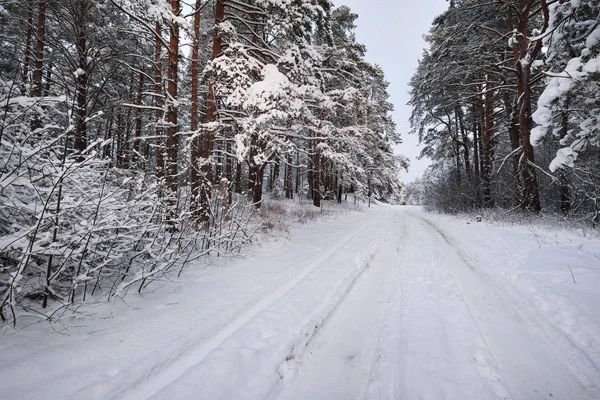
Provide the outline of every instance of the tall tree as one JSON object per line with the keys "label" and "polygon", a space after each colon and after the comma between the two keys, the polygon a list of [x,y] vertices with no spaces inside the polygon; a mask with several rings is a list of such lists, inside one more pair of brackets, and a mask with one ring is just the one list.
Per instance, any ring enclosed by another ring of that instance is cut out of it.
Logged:
{"label": "tall tree", "polygon": [[46,27],[46,14],[47,0],[39,0],[37,25],[36,28],[36,42],[33,55],[34,57],[33,86],[32,95],[39,98],[43,92],[43,84],[42,80],[43,76],[44,58],[45,37]]}
{"label": "tall tree", "polygon": [[176,199],[178,188],[178,133],[179,129],[178,120],[178,114],[179,100],[178,96],[179,58],[179,20],[181,9],[181,4],[180,0],[171,0],[171,8],[172,16],[169,27],[170,38],[169,43],[169,50],[167,74],[167,115],[166,144],[167,152],[166,175],[166,186],[168,190],[168,200],[173,212],[176,205]]}
{"label": "tall tree", "polygon": [[200,29],[201,11],[202,4],[201,0],[197,0],[195,6],[194,14],[191,71],[191,129],[194,135],[191,145],[191,165],[190,180],[192,192],[191,208],[195,218],[201,218],[205,221],[208,217],[208,210],[206,198],[204,196],[204,202],[201,203],[203,185],[206,179],[203,173],[201,165],[202,159],[202,139],[198,131],[200,122],[199,101],[199,57],[201,33]]}

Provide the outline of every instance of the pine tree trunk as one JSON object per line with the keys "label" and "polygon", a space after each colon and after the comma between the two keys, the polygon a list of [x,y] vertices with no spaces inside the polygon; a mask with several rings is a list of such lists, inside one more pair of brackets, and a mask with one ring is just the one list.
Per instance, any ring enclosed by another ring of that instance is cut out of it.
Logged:
{"label": "pine tree trunk", "polygon": [[313,199],[315,191],[314,190],[314,168],[315,170],[314,161],[314,156],[310,156],[308,159],[308,167],[306,172],[306,176],[308,185],[308,191],[307,195],[308,199]]}
{"label": "pine tree trunk", "polygon": [[[75,116],[76,120],[75,127],[75,143],[74,147],[77,152],[81,153],[87,148],[87,93],[89,80],[87,38],[86,26],[87,22],[87,12],[88,8],[85,5],[76,11],[77,40],[78,68],[76,80],[76,105]],[[80,156],[79,160],[84,159]]]}
{"label": "pine tree trunk", "polygon": [[112,143],[113,139],[113,135],[112,131],[113,129],[114,113],[114,107],[112,107],[110,113],[109,117],[106,124],[106,128],[104,138],[105,142],[111,142],[111,144],[105,144],[103,150],[103,154],[104,158],[110,159],[112,164],[112,155],[113,157],[112,151],[113,147]]}
{"label": "pine tree trunk", "polygon": [[[143,147],[141,138],[142,132],[142,114],[140,109],[136,107],[135,114],[135,130],[133,147],[132,158],[134,165],[138,164],[139,159],[139,155],[143,154]],[[135,104],[139,106],[142,104],[144,84],[145,84],[145,66],[142,66],[139,76],[138,89],[136,100]]]}
{"label": "pine tree trunk", "polygon": [[[222,52],[222,39],[217,26],[222,23],[225,15],[224,8],[224,4],[225,0],[217,0],[215,7],[215,26],[213,38],[213,47],[212,60],[216,59]],[[211,82],[209,85],[209,89],[207,101],[207,122],[213,122],[217,120],[217,102],[215,90],[215,83]],[[211,133],[206,136],[203,150],[204,152],[203,157],[208,158],[212,155],[214,147],[214,135]],[[204,169],[205,175],[208,180],[212,181],[212,169],[209,162]]]}
{"label": "pine tree trunk", "polygon": [[[248,170],[247,191],[249,199],[253,199],[254,187],[256,181],[257,171],[257,167],[254,163],[254,159],[256,154],[255,146],[250,146],[249,150],[248,159]],[[250,142],[252,142],[255,140],[252,136]]]}
{"label": "pine tree trunk", "polygon": [[535,163],[533,146],[531,145],[530,136],[532,126],[531,107],[531,94],[530,81],[531,67],[528,61],[520,60],[517,64],[519,75],[518,84],[519,106],[519,122],[521,137],[521,141],[523,148],[523,156],[521,159],[520,171],[523,190],[523,209],[527,211],[538,212],[542,209],[540,204],[536,171],[532,165]]}
{"label": "pine tree trunk", "polygon": [[326,194],[331,192],[333,187],[332,184],[331,166],[329,162],[328,163],[322,155],[321,154],[321,159],[322,165],[321,169],[322,173],[322,177],[325,195],[325,199],[329,200],[329,196],[330,195]]}
{"label": "pine tree trunk", "polygon": [[479,119],[478,123],[479,127],[478,144],[480,156],[479,157],[479,168],[481,175],[483,181],[484,167],[484,159],[483,152],[484,154],[483,138],[485,134],[485,112],[482,92],[484,87],[478,86],[479,94],[477,97],[479,114]]}
{"label": "pine tree trunk", "polygon": [[51,82],[52,72],[53,66],[52,62],[48,62],[48,66],[46,69],[46,76],[45,81],[46,79],[46,84],[44,90],[44,96],[48,96],[50,92]]}
{"label": "pine tree trunk", "polygon": [[[559,168],[557,172],[558,174],[558,179],[560,199],[559,207],[561,212],[566,215],[571,211],[572,203],[570,192],[569,183],[566,172],[563,168]],[[567,99],[565,106],[566,111],[561,112],[561,122],[560,139],[562,139],[566,136],[568,132],[569,112],[569,100]]]}
{"label": "pine tree trunk", "polygon": [[472,113],[473,123],[472,127],[473,135],[473,157],[474,173],[476,178],[480,178],[479,160],[480,156],[479,151],[478,140],[477,107],[475,102],[473,102],[472,109]]}
{"label": "pine tree trunk", "polygon": [[453,140],[452,143],[452,147],[455,160],[456,176],[456,181],[457,187],[460,187],[461,183],[462,183],[461,166],[460,146],[457,140]]}
{"label": "pine tree trunk", "polygon": [[489,86],[489,81],[486,85],[485,104],[485,122],[482,141],[483,141],[483,150],[482,154],[483,164],[482,174],[483,178],[483,197],[484,207],[489,208],[494,206],[491,193],[492,155],[492,138],[494,125],[493,114],[493,94]]}
{"label": "pine tree trunk", "polygon": [[[300,191],[301,187],[301,171],[298,167],[296,172],[295,187],[295,192],[297,195]],[[297,148],[296,155],[296,166],[300,166],[300,153],[298,149]]]}
{"label": "pine tree trunk", "polygon": [[[179,51],[179,24],[176,18],[173,18],[170,25],[169,57],[168,74],[168,93],[170,100],[167,111],[167,121],[168,125],[166,134],[167,158],[167,170],[166,181],[168,192],[168,202],[171,207],[171,212],[173,212],[176,204],[176,196],[178,188],[178,140],[177,136],[178,130],[178,115],[177,104],[173,103],[178,99],[178,73]],[[171,0],[171,6],[174,17],[179,17],[180,13],[180,0]]]}
{"label": "pine tree trunk", "polygon": [[[513,47],[513,54],[517,81],[518,117],[521,142],[523,153],[520,159],[519,172],[523,195],[522,207],[526,211],[539,212],[541,208],[536,171],[533,166],[535,162],[533,147],[530,141],[530,137],[532,126],[531,103],[531,64],[539,55],[542,50],[542,41],[538,40],[535,44],[531,43],[529,35],[529,24],[540,11],[542,25],[538,35],[543,35],[547,30],[549,23],[548,3],[542,0],[539,4],[534,0],[519,0],[519,6],[515,13],[511,12],[508,18],[510,28],[520,34],[518,44]],[[539,10],[534,10],[535,6],[540,6]]]}
{"label": "pine tree trunk", "polygon": [[508,121],[508,130],[511,147],[511,151],[515,153],[512,157],[512,168],[515,186],[515,196],[519,205],[522,201],[522,192],[521,183],[519,177],[519,163],[520,153],[517,151],[520,146],[520,138],[518,120],[516,117],[515,108],[513,102],[509,94],[505,92],[503,96],[503,102],[505,107],[505,111]]}
{"label": "pine tree trunk", "polygon": [[23,65],[21,94],[24,95],[26,94],[26,86],[29,80],[29,70],[31,59],[31,45],[32,41],[33,21],[33,12],[32,0],[27,0],[27,21],[26,40],[25,44]]}
{"label": "pine tree trunk", "polygon": [[191,206],[191,210],[194,217],[199,223],[203,223],[209,220],[209,212],[208,197],[206,192],[210,186],[205,182],[206,178],[201,168],[202,155],[202,138],[198,130],[200,121],[199,108],[199,64],[200,30],[200,12],[201,0],[197,0],[195,6],[196,12],[194,16],[194,22],[193,29],[194,33],[192,49],[191,72],[191,130],[195,136],[192,141],[191,146],[191,167],[190,176],[192,197]]}
{"label": "pine tree trunk", "polygon": [[[233,159],[230,155],[232,150],[232,144],[230,138],[226,138],[226,150],[225,161],[226,165],[225,170],[225,175],[227,182],[231,183],[233,178],[232,173],[233,175]],[[232,200],[232,195],[231,184],[228,187],[229,194],[228,192],[229,203],[231,204]],[[232,133],[232,129],[228,129],[226,133]]]}
{"label": "pine tree trunk", "polygon": [[251,200],[253,198],[254,188],[255,183],[257,178],[256,179],[257,173],[257,167],[252,163],[250,163],[248,167],[248,171],[247,190],[248,196]]}
{"label": "pine tree trunk", "polygon": [[278,160],[275,160],[273,164],[272,165],[272,170],[273,170],[270,187],[270,188],[272,192],[275,188],[279,179],[280,171],[280,165]]}
{"label": "pine tree trunk", "polygon": [[[213,178],[213,174],[211,162],[205,162],[197,176],[193,176],[193,189],[196,200],[194,214],[200,222],[209,220],[211,190]],[[224,0],[217,0],[215,6],[215,26],[213,36],[213,47],[212,60],[216,59],[220,54],[222,50],[222,39],[217,26],[224,20]],[[200,159],[207,160],[213,156],[214,148],[214,134],[208,131],[200,138],[195,150],[197,153],[192,156],[196,159]],[[217,120],[217,102],[215,90],[215,82],[210,82],[207,99],[207,107],[206,122],[213,122]],[[195,31],[195,41],[198,40],[197,44],[199,45],[199,15],[196,15],[194,27]],[[199,0],[196,8],[199,9]],[[197,57],[195,59],[197,63]]]}
{"label": "pine tree trunk", "polygon": [[[462,111],[457,105],[455,113],[457,114],[457,120],[459,121],[464,153],[463,154],[465,169],[467,176],[471,177],[473,172],[471,166],[470,155],[467,132],[465,128]],[[458,133],[459,126],[457,126],[456,128]]]}
{"label": "pine tree trunk", "polygon": [[253,196],[252,198],[255,208],[260,209],[262,204],[262,197],[264,177],[264,171],[267,165],[266,163],[261,166],[254,166],[254,178],[253,191],[252,189]]}
{"label": "pine tree trunk", "polygon": [[293,199],[294,197],[293,184],[292,186],[293,175],[292,156],[291,152],[287,154],[286,168],[285,175],[285,186],[286,198],[289,199]]}
{"label": "pine tree trunk", "polygon": [[[119,161],[118,166],[125,169],[129,168],[131,159],[131,132],[132,128],[131,119],[131,114],[132,110],[131,107],[127,107],[127,110],[125,118],[125,125],[122,132],[120,132],[122,139],[119,146],[118,151],[119,156],[117,157]],[[134,103],[134,72],[131,70],[130,77],[129,93],[128,97],[129,103]]]}
{"label": "pine tree trunk", "polygon": [[123,121],[123,112],[120,108],[117,115],[117,124],[116,147],[116,166],[121,169],[124,164],[124,149],[126,146],[127,135],[126,134],[126,128]]}
{"label": "pine tree trunk", "polygon": [[235,185],[235,192],[241,195],[243,191],[242,186],[242,173],[243,175],[242,167],[242,163],[238,161],[236,163]]}
{"label": "pine tree trunk", "polygon": [[317,207],[321,207],[321,188],[322,184],[321,177],[321,163],[318,145],[317,141],[313,141],[312,180],[312,193],[313,205]]}
{"label": "pine tree trunk", "polygon": [[[43,76],[45,37],[46,10],[47,4],[47,0],[39,0],[38,17],[36,32],[36,44],[33,52],[34,66],[32,84],[32,97],[41,97],[43,94],[43,84],[42,80]],[[39,115],[36,114],[31,121],[31,129],[36,130],[42,126],[42,122]]]}
{"label": "pine tree trunk", "polygon": [[155,44],[154,75],[154,92],[155,96],[154,101],[156,109],[155,114],[156,125],[155,130],[156,139],[155,140],[156,171],[156,175],[159,186],[159,196],[163,195],[160,187],[165,176],[165,166],[164,157],[165,153],[164,130],[162,126],[164,114],[163,110],[162,89],[162,73],[161,52],[162,46],[160,38],[161,36],[161,28],[159,23],[156,23],[155,30],[156,37]]}
{"label": "pine tree trunk", "polygon": [[41,97],[43,89],[42,83],[44,55],[45,37],[46,9],[47,1],[45,0],[40,0],[39,3],[38,19],[36,37],[36,45],[34,51],[34,56],[33,87],[33,91],[32,93],[34,97]]}
{"label": "pine tree trunk", "polygon": [[481,181],[480,161],[479,132],[478,125],[477,109],[475,101],[473,104],[472,111],[473,125],[472,123],[473,137],[473,156],[474,176],[476,188],[476,206],[481,208],[482,204]]}

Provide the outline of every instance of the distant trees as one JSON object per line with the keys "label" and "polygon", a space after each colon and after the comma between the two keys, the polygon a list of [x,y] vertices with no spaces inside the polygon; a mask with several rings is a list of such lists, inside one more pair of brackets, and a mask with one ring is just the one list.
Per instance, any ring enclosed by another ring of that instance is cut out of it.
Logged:
{"label": "distant trees", "polygon": [[209,252],[232,250],[248,239],[246,201],[260,209],[265,193],[287,198],[308,197],[317,206],[324,199],[342,199],[344,192],[353,191],[361,199],[371,194],[383,199],[396,199],[400,191],[397,171],[407,163],[393,154],[393,144],[400,140],[390,115],[392,111],[383,70],[364,61],[365,47],[355,42],[353,21],[357,17],[346,7],[335,9],[329,0],[302,0],[286,2],[271,0],[197,0],[193,4],[174,0],[28,0],[23,4],[8,0],[0,6],[0,232],[0,318],[16,323],[21,312],[58,304],[67,307],[90,296],[114,296],[135,285],[141,292],[152,278],[173,269],[180,271],[189,261]]}
{"label": "distant trees", "polygon": [[[436,18],[427,38],[429,45],[411,82],[412,127],[425,145],[423,154],[430,156],[439,167],[436,179],[430,183],[439,189],[432,192],[431,203],[446,204],[442,208],[453,211],[498,205],[506,208],[521,207],[524,211],[537,212],[543,207],[569,213],[592,213],[594,219],[598,218],[596,201],[589,195],[586,200],[583,192],[590,193],[598,179],[576,173],[580,168],[574,162],[579,150],[590,147],[581,145],[594,135],[596,123],[589,119],[582,126],[582,116],[595,114],[598,107],[591,92],[597,82],[596,70],[598,50],[596,38],[598,7],[594,2],[582,1],[522,0],[500,1],[458,0],[452,2],[447,12]],[[555,138],[563,145],[554,161],[550,163],[557,144],[541,138],[552,130]],[[575,92],[581,93],[580,101],[574,100]]]}

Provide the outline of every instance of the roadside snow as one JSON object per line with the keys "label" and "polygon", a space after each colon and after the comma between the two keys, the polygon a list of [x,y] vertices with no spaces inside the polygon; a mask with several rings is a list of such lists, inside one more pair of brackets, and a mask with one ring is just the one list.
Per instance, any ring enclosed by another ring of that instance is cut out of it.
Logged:
{"label": "roadside snow", "polygon": [[[500,294],[502,300],[510,302],[512,312],[521,319],[523,324],[528,326],[532,334],[549,342],[550,348],[539,349],[540,353],[552,351],[560,364],[573,373],[579,382],[596,394],[595,398],[600,398],[600,280],[600,244],[596,238],[587,238],[576,235],[571,232],[528,226],[499,227],[489,223],[471,224],[447,216],[429,215],[425,219],[434,224],[453,246],[458,249],[461,256],[489,286],[493,290]],[[567,381],[575,378],[566,376],[545,376],[554,385],[561,381],[567,389],[574,384]],[[537,358],[530,362],[532,370],[539,374],[540,366],[547,365],[546,356]],[[572,391],[564,394],[565,398],[586,398],[574,396]],[[514,332],[509,331],[505,333],[514,342]],[[499,333],[496,328],[490,334]],[[531,379],[527,376],[520,379]]]}

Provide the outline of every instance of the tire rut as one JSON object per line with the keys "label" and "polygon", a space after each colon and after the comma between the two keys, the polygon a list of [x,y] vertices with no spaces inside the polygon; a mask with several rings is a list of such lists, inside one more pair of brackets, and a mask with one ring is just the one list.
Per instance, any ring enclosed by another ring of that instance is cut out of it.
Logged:
{"label": "tire rut", "polygon": [[169,358],[166,362],[158,365],[135,383],[129,385],[129,389],[124,391],[118,398],[123,399],[131,399],[148,398],[159,392],[181,377],[189,370],[200,363],[230,337],[240,330],[246,324],[280,299],[297,286],[308,276],[326,262],[346,245],[378,221],[383,216],[379,213],[356,231],[339,240],[336,245],[331,248],[324,254],[320,256],[301,272],[278,289],[263,297],[242,313],[237,316],[220,330],[191,348],[184,349],[181,353]]}

